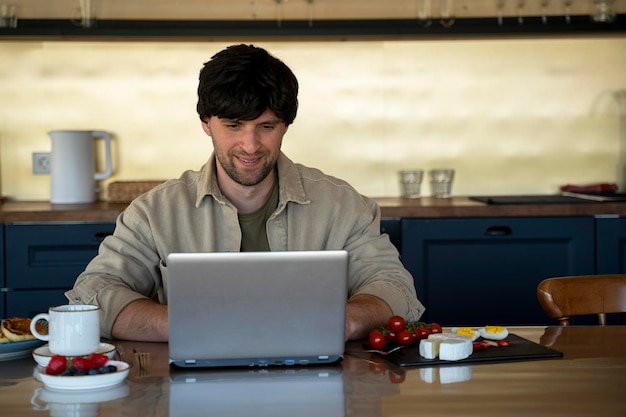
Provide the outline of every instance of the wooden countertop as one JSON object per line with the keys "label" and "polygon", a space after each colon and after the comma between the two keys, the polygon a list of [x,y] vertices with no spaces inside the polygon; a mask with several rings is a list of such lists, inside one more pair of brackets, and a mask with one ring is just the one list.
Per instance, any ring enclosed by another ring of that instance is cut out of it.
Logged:
{"label": "wooden countertop", "polygon": [[[132,364],[128,378],[122,385],[94,392],[56,392],[47,389],[33,377],[34,361],[31,357],[0,362],[0,406],[3,415],[40,417],[49,415],[150,416],[177,417],[198,415],[253,416],[259,415],[348,417],[455,416],[499,417],[505,415],[545,417],[566,416],[625,416],[626,412],[623,390],[626,382],[626,326],[586,326],[582,327],[540,327],[510,328],[511,333],[562,352],[563,358],[399,368],[376,354],[364,352],[361,341],[348,342],[343,362],[329,367],[298,367],[226,370],[222,369],[181,371],[168,366],[168,343],[113,341],[120,359]],[[135,350],[150,353],[151,361],[148,369],[140,369],[132,354]]]}
{"label": "wooden countertop", "polygon": [[[466,197],[455,197],[448,199],[437,199],[429,197],[424,197],[416,199],[405,199],[397,197],[373,198],[379,203],[383,217],[421,218],[505,217],[582,216],[605,215],[621,215],[626,216],[626,202],[614,202],[574,204],[531,204],[509,205],[491,205],[471,200]],[[98,202],[89,204],[57,205],[42,201],[33,202],[5,202],[0,205],[0,223],[35,222],[113,222],[127,204],[119,203]]]}
{"label": "wooden countertop", "polygon": [[374,198],[380,206],[383,217],[424,218],[484,217],[516,217],[571,216],[616,215],[626,215],[626,202],[599,203],[595,202],[576,204],[541,204],[495,205],[478,202],[465,197],[455,197],[448,199],[438,199],[430,197],[424,197],[416,199],[405,199],[397,197]]}
{"label": "wooden countertop", "polygon": [[52,204],[49,202],[4,202],[0,207],[0,223],[43,222],[113,222],[119,214],[128,204],[100,202],[85,204]]}

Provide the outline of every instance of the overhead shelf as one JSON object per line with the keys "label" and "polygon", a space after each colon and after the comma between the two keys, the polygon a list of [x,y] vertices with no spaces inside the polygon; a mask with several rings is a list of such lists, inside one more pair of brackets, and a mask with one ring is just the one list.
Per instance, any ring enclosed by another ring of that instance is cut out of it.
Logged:
{"label": "overhead shelf", "polygon": [[22,19],[16,28],[0,28],[0,39],[41,38],[61,38],[65,39],[88,38],[202,38],[211,37],[228,38],[267,37],[287,40],[291,37],[308,38],[399,37],[415,38],[426,37],[448,37],[494,35],[543,35],[547,36],[585,34],[626,34],[626,14],[620,14],[611,22],[594,22],[588,15],[580,16],[572,16],[567,19],[563,16],[551,16],[546,19],[539,16],[529,16],[521,20],[517,17],[489,18],[458,18],[450,22],[433,19],[428,26],[414,18],[408,19],[367,19],[351,20],[347,19],[305,20],[122,20],[109,19],[94,20],[92,26],[87,28],[82,27],[77,22],[65,19]]}

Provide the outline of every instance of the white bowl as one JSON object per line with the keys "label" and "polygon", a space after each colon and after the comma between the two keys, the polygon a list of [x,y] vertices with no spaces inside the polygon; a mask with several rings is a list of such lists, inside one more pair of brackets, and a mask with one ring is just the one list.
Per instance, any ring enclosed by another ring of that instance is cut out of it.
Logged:
{"label": "white bowl", "polygon": [[[53,356],[56,355],[49,351],[49,347],[47,344],[36,349],[32,353],[33,357],[39,366],[46,367]],[[112,359],[115,353],[116,349],[114,345],[106,343],[100,343],[95,353],[104,354],[110,359]]]}
{"label": "white bowl", "polygon": [[59,390],[83,390],[98,389],[115,386],[123,381],[128,376],[130,365],[124,362],[110,360],[106,365],[113,365],[117,368],[117,372],[93,375],[66,376],[60,375],[47,375],[44,368],[37,368],[38,376],[36,379],[42,382],[47,388]]}

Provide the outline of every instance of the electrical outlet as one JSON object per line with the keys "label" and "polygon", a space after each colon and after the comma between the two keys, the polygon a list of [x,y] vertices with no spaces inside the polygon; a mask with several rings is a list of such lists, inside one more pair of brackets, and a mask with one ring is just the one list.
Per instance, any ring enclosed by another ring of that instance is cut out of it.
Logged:
{"label": "electrical outlet", "polygon": [[50,174],[50,153],[36,152],[32,154],[32,168],[33,174]]}

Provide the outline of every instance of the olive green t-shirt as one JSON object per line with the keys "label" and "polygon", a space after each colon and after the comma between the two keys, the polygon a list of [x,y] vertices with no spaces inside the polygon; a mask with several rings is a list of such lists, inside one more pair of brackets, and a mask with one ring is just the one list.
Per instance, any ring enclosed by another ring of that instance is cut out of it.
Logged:
{"label": "olive green t-shirt", "polygon": [[252,251],[270,251],[269,243],[267,236],[266,223],[269,218],[276,208],[278,204],[279,186],[277,177],[264,205],[255,212],[247,214],[238,214],[240,227],[242,232],[241,252]]}

